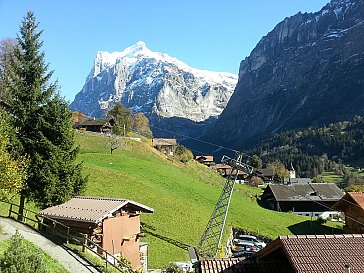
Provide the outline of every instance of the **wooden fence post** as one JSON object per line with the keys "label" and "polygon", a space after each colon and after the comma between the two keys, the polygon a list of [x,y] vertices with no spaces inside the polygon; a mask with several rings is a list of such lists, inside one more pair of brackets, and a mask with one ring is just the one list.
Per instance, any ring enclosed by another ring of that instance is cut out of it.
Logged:
{"label": "wooden fence post", "polygon": [[9,219],[11,216],[13,206],[12,202],[9,210]]}
{"label": "wooden fence post", "polygon": [[66,242],[68,245],[69,241],[69,236],[70,238],[69,233],[70,229],[67,225],[67,237]]}
{"label": "wooden fence post", "polygon": [[86,246],[87,242],[86,237],[87,239],[87,234],[83,234],[83,241],[82,248],[82,252],[85,252],[86,250]]}
{"label": "wooden fence post", "polygon": [[105,252],[105,266],[107,269],[108,263],[108,255],[107,257],[108,252],[106,250]]}
{"label": "wooden fence post", "polygon": [[56,222],[53,221],[52,223],[53,225],[52,233],[52,237],[56,236],[55,235],[55,232]]}
{"label": "wooden fence post", "polygon": [[23,223],[26,224],[28,214],[28,210],[25,210],[25,217],[23,219]]}

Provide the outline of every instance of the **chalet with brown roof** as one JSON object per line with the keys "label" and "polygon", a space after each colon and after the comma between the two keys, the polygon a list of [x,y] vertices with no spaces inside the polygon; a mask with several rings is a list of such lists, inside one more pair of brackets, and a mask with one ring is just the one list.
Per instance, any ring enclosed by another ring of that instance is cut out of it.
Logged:
{"label": "chalet with brown roof", "polygon": [[117,255],[119,254],[129,260],[132,264],[133,269],[139,269],[142,267],[140,238],[142,234],[140,227],[140,216],[141,212],[148,213],[154,213],[153,209],[149,207],[131,200],[126,199],[97,197],[77,196],[68,201],[63,204],[55,206],[42,210],[39,214],[56,220],[76,231],[86,234],[88,238],[97,243],[110,253]]}
{"label": "chalet with brown roof", "polygon": [[348,192],[333,206],[336,208],[344,212],[345,216],[345,225],[343,229],[344,233],[364,233],[364,193],[354,192]]}
{"label": "chalet with brown roof", "polygon": [[263,168],[265,169],[257,169],[255,173],[265,182],[263,183],[268,183],[273,181],[274,179],[274,171],[271,169]]}
{"label": "chalet with brown roof", "polygon": [[113,118],[97,118],[92,119],[88,119],[78,124],[76,128],[78,129],[82,129],[88,131],[94,132],[103,133],[111,132],[112,128],[115,124],[115,122]]}
{"label": "chalet with brown roof", "polygon": [[228,176],[228,173],[232,173],[231,172],[232,167],[230,165],[224,164],[217,164],[213,166],[211,166],[212,169],[217,171],[218,172],[223,176]]}
{"label": "chalet with brown roof", "polygon": [[344,194],[334,183],[309,183],[305,184],[291,184],[287,185],[277,184],[269,184],[264,191],[260,199],[267,204],[271,209],[283,212],[294,212],[292,213],[308,216],[317,216],[323,212],[332,210],[331,208],[335,203],[341,199]]}
{"label": "chalet with brown roof", "polygon": [[200,163],[210,167],[211,166],[215,165],[214,158],[213,156],[206,155],[203,155],[199,156],[195,156],[195,160]]}
{"label": "chalet with brown roof", "polygon": [[158,150],[166,154],[167,155],[171,155],[171,156],[175,154],[178,145],[176,139],[158,138],[153,138],[152,141],[152,146]]}
{"label": "chalet with brown roof", "polygon": [[362,255],[364,248],[364,234],[345,234],[343,235],[312,235],[282,236],[270,243],[264,248],[249,258],[244,260],[227,258],[202,260],[198,262],[198,268],[201,273],[349,273],[360,273],[364,272],[364,255]]}

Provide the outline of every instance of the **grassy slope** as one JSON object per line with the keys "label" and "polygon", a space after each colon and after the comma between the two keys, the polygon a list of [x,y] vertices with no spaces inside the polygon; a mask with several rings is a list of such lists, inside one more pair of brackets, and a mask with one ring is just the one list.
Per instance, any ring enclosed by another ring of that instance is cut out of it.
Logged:
{"label": "grassy slope", "polygon": [[[81,150],[80,159],[84,164],[84,173],[90,175],[86,195],[128,198],[139,202],[154,208],[156,213],[142,215],[142,220],[146,225],[147,237],[142,240],[150,243],[149,255],[151,268],[164,267],[168,262],[188,260],[188,253],[180,247],[186,245],[196,246],[222,190],[225,181],[214,172],[202,165],[192,162],[185,164],[171,161],[150,147],[147,143],[127,142],[126,148],[115,150],[113,156],[109,154],[106,139],[99,136],[84,134],[77,134],[76,138]],[[310,228],[318,228],[307,222],[308,218],[295,215],[266,210],[258,206],[252,197],[257,193],[255,189],[242,185],[237,185],[232,200],[226,227],[238,227],[271,238],[275,238],[279,235],[283,235],[295,233],[318,233],[324,231]]]}

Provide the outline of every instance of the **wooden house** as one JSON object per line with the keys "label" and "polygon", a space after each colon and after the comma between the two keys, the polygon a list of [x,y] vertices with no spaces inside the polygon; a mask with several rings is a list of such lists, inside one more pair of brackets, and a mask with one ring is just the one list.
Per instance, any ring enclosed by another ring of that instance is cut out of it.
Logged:
{"label": "wooden house", "polygon": [[332,206],[341,199],[344,194],[334,183],[309,183],[305,184],[291,184],[287,185],[277,184],[269,184],[264,191],[260,199],[265,202],[271,209],[283,212],[292,212],[296,214],[308,216],[317,216],[326,211],[330,211]]}
{"label": "wooden house", "polygon": [[151,208],[128,199],[97,197],[77,196],[68,201],[63,204],[55,206],[42,210],[39,214],[56,220],[76,231],[86,234],[89,239],[97,243],[111,254],[123,256],[131,262],[133,269],[137,270],[146,265],[141,265],[141,258],[144,254],[145,244],[140,244],[140,238],[142,234],[140,227],[140,215],[142,212],[147,213],[151,213],[155,211]]}
{"label": "wooden house", "polygon": [[76,128],[78,129],[82,129],[88,131],[102,133],[106,133],[111,132],[112,128],[115,124],[115,122],[113,118],[97,118],[92,119],[88,119],[78,124]]}
{"label": "wooden house", "polygon": [[241,258],[226,258],[202,259],[196,263],[197,272],[202,273],[360,273],[364,272],[364,255],[361,254],[364,244],[364,234],[345,234],[343,235],[302,235],[282,236],[270,243],[264,248],[247,259]]}
{"label": "wooden house", "polygon": [[334,206],[335,208],[344,212],[345,216],[345,225],[343,229],[344,233],[360,233],[360,234],[364,233],[364,193],[358,192],[347,192]]}
{"label": "wooden house", "polygon": [[274,179],[274,171],[271,169],[263,168],[265,169],[260,169],[256,170],[255,174],[262,179],[264,183],[269,183],[273,181]]}
{"label": "wooden house", "polygon": [[217,171],[218,172],[224,177],[229,176],[227,175],[231,173],[232,167],[230,165],[224,164],[218,164],[211,166],[212,169]]}
{"label": "wooden house", "polygon": [[209,155],[203,155],[199,156],[195,156],[195,160],[200,163],[210,167],[211,166],[215,165],[214,158],[213,156]]}
{"label": "wooden house", "polygon": [[167,155],[171,155],[171,156],[175,154],[178,145],[176,139],[158,138],[153,138],[152,141],[152,146],[158,150],[166,154]]}

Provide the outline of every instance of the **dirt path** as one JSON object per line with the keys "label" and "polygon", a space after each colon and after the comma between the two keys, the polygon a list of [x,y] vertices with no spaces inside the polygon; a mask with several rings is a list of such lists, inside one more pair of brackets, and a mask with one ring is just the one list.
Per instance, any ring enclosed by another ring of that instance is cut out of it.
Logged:
{"label": "dirt path", "polygon": [[8,218],[0,217],[0,224],[2,232],[0,235],[0,240],[9,239],[16,231],[18,228],[20,234],[27,240],[33,243],[47,253],[61,264],[70,272],[75,273],[80,273],[101,272],[92,265],[85,260],[63,247],[54,243],[41,235],[37,232],[26,226],[14,220]]}

